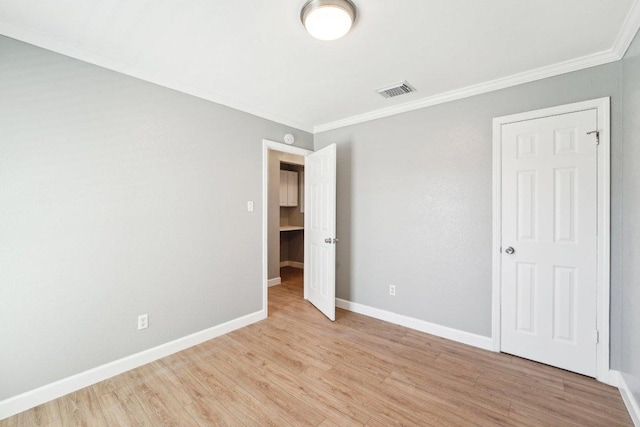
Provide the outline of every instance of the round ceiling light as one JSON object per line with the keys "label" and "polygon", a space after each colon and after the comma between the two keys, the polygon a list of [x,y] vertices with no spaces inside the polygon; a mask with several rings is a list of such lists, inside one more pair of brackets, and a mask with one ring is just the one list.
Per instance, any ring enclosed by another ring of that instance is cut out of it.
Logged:
{"label": "round ceiling light", "polygon": [[339,39],[348,33],[351,28],[356,17],[356,10],[354,4],[348,0],[309,0],[303,7],[301,11],[301,20],[307,31],[315,38],[326,41]]}

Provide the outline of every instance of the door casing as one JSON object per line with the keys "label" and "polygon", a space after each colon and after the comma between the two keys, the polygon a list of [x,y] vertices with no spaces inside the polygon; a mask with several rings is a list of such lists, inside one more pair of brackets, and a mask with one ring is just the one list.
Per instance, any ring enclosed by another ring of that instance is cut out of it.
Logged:
{"label": "door casing", "polygon": [[[263,294],[263,310],[265,319],[268,315],[268,198],[269,150],[273,150],[303,156],[305,157],[313,152],[309,150],[265,139],[263,139],[263,169],[262,208],[262,238],[263,242],[262,246],[262,272]],[[307,285],[305,281],[304,286],[306,296],[306,289]]]}
{"label": "door casing", "polygon": [[493,350],[497,352],[501,351],[501,268],[502,192],[501,188],[502,176],[502,148],[501,127],[506,124],[575,112],[596,109],[599,137],[597,168],[598,179],[597,186],[597,275],[596,279],[597,297],[597,327],[599,334],[596,356],[596,379],[602,382],[617,386],[616,376],[610,371],[610,362],[609,358],[610,338],[609,306],[610,301],[610,97],[597,99],[494,118],[493,123],[493,202],[492,287],[492,332]]}

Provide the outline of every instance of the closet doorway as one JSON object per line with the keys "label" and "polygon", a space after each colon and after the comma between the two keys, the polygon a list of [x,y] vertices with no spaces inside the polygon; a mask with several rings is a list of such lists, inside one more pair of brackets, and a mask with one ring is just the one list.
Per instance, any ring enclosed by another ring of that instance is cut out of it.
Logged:
{"label": "closet doorway", "polygon": [[[267,231],[266,246],[266,281],[268,287],[280,285],[303,288],[304,254],[305,239],[304,222],[304,170],[305,158],[312,151],[270,141],[265,141],[266,171],[266,222],[265,227]],[[267,291],[264,296],[264,303],[265,311],[268,306]]]}
{"label": "closet doorway", "polygon": [[[335,321],[335,296],[336,244],[338,240],[336,233],[336,185],[337,151],[336,144],[331,144],[315,152],[263,139],[263,309],[266,318],[268,314],[268,288],[282,282],[282,268],[298,268],[298,275],[303,270],[302,279],[292,291],[301,291],[303,298],[311,303],[331,321]],[[286,270],[286,277],[295,276],[294,271]]]}
{"label": "closet doorway", "polygon": [[[269,217],[269,222],[277,222],[279,229],[279,245],[275,240],[269,243],[269,258],[279,258],[277,263],[275,259],[269,264],[279,267],[277,271],[269,271],[269,279],[278,282],[278,276],[285,283],[294,282],[301,287],[304,265],[304,156],[270,150],[270,157],[276,157],[269,164],[279,168],[279,181],[272,186],[279,186],[278,210],[276,215],[276,209],[271,207],[276,201],[270,198],[269,203],[270,207],[269,214],[273,213],[274,217]],[[275,174],[269,176],[275,177]]]}

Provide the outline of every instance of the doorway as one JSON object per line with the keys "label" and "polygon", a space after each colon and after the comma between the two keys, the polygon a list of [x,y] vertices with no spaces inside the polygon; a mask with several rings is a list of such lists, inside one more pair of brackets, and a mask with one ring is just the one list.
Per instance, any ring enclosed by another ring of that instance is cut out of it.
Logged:
{"label": "doorway", "polygon": [[494,349],[597,378],[609,383],[609,108],[609,97],[595,100],[508,116],[494,119],[494,200],[493,333]]}
{"label": "doorway", "polygon": [[[311,303],[331,321],[335,321],[335,294],[336,244],[338,240],[336,233],[336,179],[337,151],[336,144],[331,144],[315,152],[263,139],[263,314],[268,317],[269,253],[269,235],[282,232],[299,231],[300,225],[275,221],[276,216],[280,220],[279,213],[268,214],[286,200],[284,207],[300,207],[287,205],[300,205],[299,200],[303,199],[302,207],[304,215],[303,236],[304,270],[303,297]],[[280,163],[295,163],[280,160],[292,154],[304,157],[303,192],[300,198],[300,191],[290,191],[290,187],[280,187],[280,182],[298,182],[298,190],[300,186],[300,176],[290,175],[297,170],[281,169]],[[272,261],[278,251],[273,244]],[[271,242],[279,241],[279,233],[276,238],[271,237]],[[276,273],[278,265],[274,265],[271,273]],[[295,229],[282,230],[283,227],[295,227]],[[290,260],[284,260],[286,264],[292,265]],[[274,286],[278,278],[272,277]],[[288,214],[298,215],[297,211]]]}
{"label": "doorway", "polygon": [[[304,169],[305,157],[280,151],[270,150],[269,155],[270,180],[269,205],[269,218],[270,230],[278,227],[278,233],[269,233],[269,281],[274,284],[279,283],[292,289],[302,292],[304,261],[305,233],[304,206]],[[274,197],[276,192],[278,186],[278,198]]]}
{"label": "doorway", "polygon": [[268,287],[279,285],[284,282],[301,284],[304,265],[304,160],[312,151],[263,139],[263,259],[263,279],[265,284],[263,294],[263,306],[266,314],[268,307]]}

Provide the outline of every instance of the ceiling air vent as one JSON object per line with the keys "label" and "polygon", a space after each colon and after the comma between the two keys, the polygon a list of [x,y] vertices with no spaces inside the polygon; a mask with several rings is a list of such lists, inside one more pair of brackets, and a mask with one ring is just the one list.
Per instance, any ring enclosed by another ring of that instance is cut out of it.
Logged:
{"label": "ceiling air vent", "polygon": [[412,86],[406,81],[405,81],[386,87],[376,90],[376,92],[385,98],[390,98],[402,95],[409,93],[416,92],[416,89]]}

